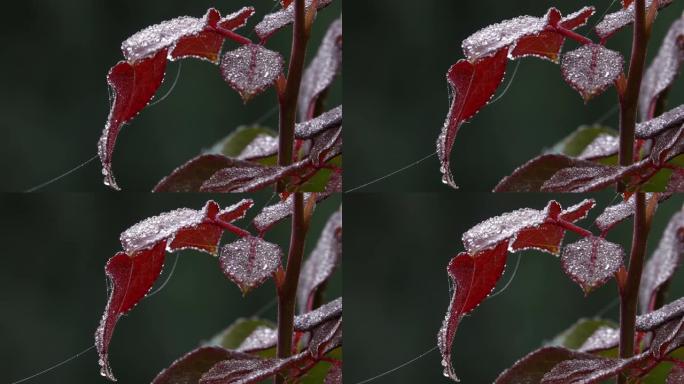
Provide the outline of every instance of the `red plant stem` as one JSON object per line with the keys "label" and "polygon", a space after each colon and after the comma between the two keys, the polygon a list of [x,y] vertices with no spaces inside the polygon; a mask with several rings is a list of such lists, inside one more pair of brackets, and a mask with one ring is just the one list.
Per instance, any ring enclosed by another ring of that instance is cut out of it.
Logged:
{"label": "red plant stem", "polygon": [[[295,0],[294,9],[294,19],[292,45],[286,84],[284,92],[279,98],[280,109],[279,112],[279,139],[278,166],[286,166],[292,163],[293,159],[294,134],[296,118],[297,105],[303,72],[309,34],[306,24],[305,16],[306,12],[304,0]],[[286,181],[280,181],[277,186],[277,192],[284,192]]]}
{"label": "red plant stem", "polygon": [[551,27],[554,31],[566,37],[576,41],[584,45],[589,44],[595,43],[590,39],[573,31],[568,29],[561,26],[557,27]]}
{"label": "red plant stem", "polygon": [[567,221],[563,220],[557,220],[549,219],[548,221],[565,229],[574,232],[583,237],[589,237],[594,236],[592,232]]}
{"label": "red plant stem", "polygon": [[210,222],[240,237],[244,237],[251,236],[251,233],[248,231],[238,227],[230,223],[219,220],[214,220]]}
{"label": "red plant stem", "polygon": [[[622,166],[628,166],[632,164],[634,159],[634,148],[635,130],[637,114],[637,106],[643,75],[649,34],[646,27],[645,0],[635,0],[635,19],[632,46],[632,51],[628,76],[624,94],[620,95],[620,131],[619,164]],[[618,183],[618,192],[624,192],[625,187],[622,183]]]}
{"label": "red plant stem", "polygon": [[[303,193],[298,192],[293,195],[293,211],[290,244],[284,280],[282,284],[278,289],[278,331],[277,358],[286,358],[291,356],[293,347],[292,343],[294,324],[296,294],[297,290],[303,257],[304,246],[308,227],[304,217],[304,204]],[[281,384],[285,383],[286,378],[278,374],[274,379],[276,384]]]}
{"label": "red plant stem", "polygon": [[234,41],[240,44],[246,45],[247,44],[251,44],[253,43],[250,39],[239,34],[233,31],[218,26],[212,29],[226,38]]}
{"label": "red plant stem", "polygon": [[[646,245],[650,226],[646,216],[646,201],[644,192],[638,192],[635,197],[636,203],[633,227],[632,242],[627,279],[625,288],[620,295],[620,332],[619,357],[623,359],[632,357],[634,353],[635,327],[638,295],[643,268]],[[618,376],[618,384],[626,384],[628,377],[622,374]]]}

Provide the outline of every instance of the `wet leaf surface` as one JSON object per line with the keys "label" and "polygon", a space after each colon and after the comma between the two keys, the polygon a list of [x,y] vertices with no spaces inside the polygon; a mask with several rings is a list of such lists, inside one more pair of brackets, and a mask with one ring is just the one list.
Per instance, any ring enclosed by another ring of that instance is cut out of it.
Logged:
{"label": "wet leaf surface", "polygon": [[447,73],[447,80],[451,88],[452,98],[450,109],[437,143],[437,150],[441,165],[441,170],[444,182],[452,187],[457,188],[450,170],[451,150],[455,141],[456,136],[461,125],[472,117],[490,101],[504,78],[507,61],[507,48],[499,50],[494,56],[484,58],[475,63],[465,60],[461,60],[452,66]]}
{"label": "wet leaf surface", "polygon": [[[264,42],[270,38],[275,33],[284,27],[294,22],[294,3],[290,0],[287,6],[284,6],[283,9],[265,16],[262,21],[257,24],[254,29],[259,38]],[[332,3],[332,0],[317,0],[317,6],[318,10],[328,6]],[[308,10],[312,3],[312,0],[305,0],[306,9]]]}
{"label": "wet leaf surface", "polygon": [[494,192],[540,192],[544,183],[561,170],[569,168],[594,166],[594,164],[587,161],[580,160],[560,154],[546,154],[533,159],[516,169],[511,175],[506,177],[494,188]]}
{"label": "wet leaf surface", "polygon": [[342,254],[342,211],[337,211],[330,217],[321,234],[315,247],[305,262],[302,268],[299,281],[297,295],[297,303],[299,312],[302,313],[313,309],[315,295],[331,276],[338,265]]}
{"label": "wet leaf surface", "polygon": [[158,374],[156,378],[152,381],[152,384],[196,384],[202,375],[206,372],[213,366],[221,361],[238,358],[245,359],[253,359],[250,355],[228,350],[218,347],[201,347],[176,360],[169,367]]}
{"label": "wet leaf surface", "polygon": [[315,118],[296,125],[295,130],[295,134],[298,139],[310,139],[330,129],[339,128],[342,124],[342,107],[341,105],[327,112],[326,112]]}
{"label": "wet leaf surface", "polygon": [[454,290],[448,310],[438,335],[438,346],[442,355],[442,364],[444,368],[444,375],[454,380],[458,381],[451,362],[451,350],[456,331],[461,320],[465,315],[474,309],[492,292],[503,273],[506,262],[508,250],[508,242],[504,241],[494,248],[470,255],[464,252],[453,258],[447,267],[447,271],[453,285]]}
{"label": "wet leaf surface", "polygon": [[270,87],[281,74],[283,71],[284,60],[279,53],[267,49],[261,45],[255,44],[247,44],[235,50],[227,52],[223,55],[220,66],[223,79],[235,90],[239,93],[244,101],[247,102]]}
{"label": "wet leaf surface", "polygon": [[680,263],[681,257],[684,252],[684,212],[678,212],[672,217],[663,233],[659,243],[657,247],[645,265],[640,287],[639,298],[640,312],[645,313],[654,307],[654,301],[658,293],[672,278]]}
{"label": "wet leaf surface", "polygon": [[588,44],[564,54],[561,66],[561,72],[564,79],[571,87],[580,93],[585,102],[602,93],[615,82],[623,70],[624,60],[620,53],[606,48],[598,44]]}
{"label": "wet leaf surface", "polygon": [[568,245],[564,248],[561,260],[561,264],[565,273],[582,288],[586,295],[587,294],[606,283],[617,271],[622,266],[624,257],[624,251],[621,246],[617,245],[599,237],[590,236]]}
{"label": "wet leaf surface", "polygon": [[[605,15],[602,21],[597,24],[595,28],[595,31],[600,38],[605,39],[609,38],[623,28],[633,23],[634,21],[634,4],[633,0],[627,0],[622,3],[629,5],[618,11]],[[673,0],[659,0],[659,8],[661,9],[671,4]],[[646,0],[646,10],[650,7],[653,1],[654,0]]]}
{"label": "wet leaf surface", "polygon": [[305,71],[303,75],[298,103],[300,121],[306,121],[315,115],[316,107],[327,92],[336,77],[342,71],[342,18],[336,20],[330,25],[316,54]]}
{"label": "wet leaf surface", "polygon": [[130,255],[123,252],[118,253],[108,261],[105,270],[108,278],[111,283],[111,290],[105,310],[95,335],[95,343],[99,356],[99,363],[101,367],[101,374],[111,380],[115,381],[108,359],[109,345],[118,319],[133,308],[150,290],[161,272],[164,261],[166,242],[162,241],[150,249],[142,250]]}
{"label": "wet leaf surface", "polygon": [[641,88],[639,103],[639,108],[642,119],[647,119],[654,116],[658,104],[664,102],[664,98],[679,74],[681,65],[684,58],[684,47],[683,43],[684,33],[684,19],[679,19],[672,24],[656,56],[651,63],[644,76]]}
{"label": "wet leaf surface", "polygon": [[199,191],[202,185],[213,175],[222,169],[236,167],[241,168],[256,166],[254,163],[227,157],[222,155],[212,154],[205,154],[194,158],[177,168],[169,175],[162,179],[154,188],[152,192],[195,192]]}
{"label": "wet leaf surface", "polygon": [[513,366],[500,374],[494,384],[508,384],[539,383],[546,373],[550,371],[555,366],[561,362],[575,358],[591,358],[591,355],[574,351],[560,347],[545,347],[531,353],[517,361]]}
{"label": "wet leaf surface", "polygon": [[257,237],[248,236],[226,245],[222,248],[219,260],[221,265],[221,269],[230,280],[237,284],[241,291],[245,294],[264,283],[268,278],[272,276],[280,265],[283,254],[279,246],[275,245]]}

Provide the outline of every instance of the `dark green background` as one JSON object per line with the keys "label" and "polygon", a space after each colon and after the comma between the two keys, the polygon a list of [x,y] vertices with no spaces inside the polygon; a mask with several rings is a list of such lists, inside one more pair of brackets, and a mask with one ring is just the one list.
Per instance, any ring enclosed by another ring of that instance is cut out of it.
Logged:
{"label": "dark green background", "polygon": [[[345,152],[354,154],[345,158],[345,189],[350,189],[398,169],[435,151],[435,143],[448,110],[448,86],[445,79],[446,69],[463,57],[461,41],[474,32],[490,24],[524,14],[543,16],[550,6],[557,6],[565,15],[587,5],[595,5],[598,13],[590,21],[593,26],[612,0],[579,1],[575,0],[454,0],[408,1],[376,0],[350,2],[345,9],[347,22],[345,56],[346,88],[345,97],[347,101]],[[585,106],[580,96],[562,80],[558,66],[547,61],[527,57],[521,61],[516,77],[505,97],[481,112],[469,123],[462,127],[453,150],[453,167],[456,180],[465,191],[491,191],[499,180],[567,135],[582,124],[593,123],[610,110],[616,101],[615,91],[611,89]],[[446,190],[441,181],[437,156],[422,164],[364,189],[368,191],[413,191],[420,192]],[[684,4],[675,2],[659,16],[654,30],[649,59],[654,55],[672,21],[681,15]],[[630,50],[631,29],[625,29],[607,45],[628,55]],[[678,106],[684,99],[681,80],[675,84],[672,100]],[[510,62],[502,90],[508,82],[517,62]],[[587,26],[577,31],[595,38]],[[614,115],[606,123],[615,127],[618,115]],[[573,49],[578,43],[568,41],[565,48]],[[618,0],[611,10],[620,9]]]}
{"label": "dark green background", "polygon": [[[537,194],[472,194],[457,192],[445,194],[353,194],[345,196],[345,355],[345,383],[355,384],[408,361],[435,346],[437,333],[446,312],[450,297],[446,267],[449,259],[463,250],[461,233],[487,218],[524,207],[542,209],[552,196]],[[509,280],[517,258],[522,257],[516,278],[504,293],[483,303],[462,321],[456,336],[453,355],[455,369],[463,383],[491,383],[500,372],[571,325],[580,317],[593,317],[615,299],[617,288],[613,281],[585,298],[580,288],[563,273],[557,257],[536,251],[525,251],[510,256],[506,272],[499,283],[497,291]],[[435,351],[416,362],[372,383],[448,383],[442,375],[439,352]],[[649,254],[656,247],[663,229],[674,212],[681,208],[684,198],[679,196],[662,204],[655,219],[649,242]],[[628,253],[632,220],[619,225],[609,236],[608,240],[621,244]],[[593,220],[615,197],[611,194],[597,195],[598,205],[588,218],[578,224],[597,233]],[[672,296],[676,298],[684,295],[684,274],[680,271],[674,280]],[[565,207],[579,202],[583,198],[566,195],[556,199]],[[617,321],[617,307],[612,307],[605,316]],[[565,244],[578,240],[577,235],[567,234]]]}
{"label": "dark green background", "polygon": [[[5,4],[0,29],[0,43],[3,48],[0,63],[0,124],[3,134],[0,146],[0,190],[20,191],[28,189],[61,174],[96,154],[96,145],[107,118],[109,107],[106,75],[110,67],[122,59],[120,45],[123,40],[144,27],[182,15],[201,17],[212,5],[224,14],[231,13],[246,5],[253,5],[258,11],[240,32],[255,37],[250,31],[256,23],[277,5],[274,0],[210,1],[153,0],[149,1],[84,1],[30,0]],[[238,126],[253,123],[276,105],[275,93],[271,90],[244,106],[238,94],[223,81],[217,67],[206,62],[189,59],[182,61],[182,69],[175,89],[163,102],[145,110],[121,131],[114,156],[114,171],[121,187],[133,191],[149,191],[164,176],[225,136]],[[104,190],[98,159],[59,182],[49,186],[45,190],[78,191]],[[329,24],[341,14],[341,0],[321,12],[314,27],[309,58],[313,56]],[[291,29],[285,28],[270,40],[267,46],[289,56]],[[165,94],[175,79],[178,62],[169,64],[166,78],[157,96]],[[339,104],[341,99],[341,81],[338,82],[329,105]],[[263,123],[272,127],[277,123],[277,115],[273,115]],[[227,42],[224,49],[232,49],[236,44]]]}
{"label": "dark green background", "polygon": [[[126,193],[115,195],[72,194],[0,195],[0,241],[3,251],[0,260],[0,362],[0,382],[7,383],[29,376],[94,344],[94,333],[107,301],[104,268],[106,260],[120,250],[119,233],[144,218],[181,207],[201,208],[210,197],[224,206],[237,202],[242,196],[213,196],[174,194],[155,195]],[[243,298],[238,288],[223,275],[214,257],[195,251],[182,251],[167,255],[166,267],[156,286],[167,278],[177,253],[179,257],[175,272],[164,289],[154,296],[144,300],[126,316],[119,319],[110,348],[110,359],[114,373],[121,383],[146,383],[173,361],[223,329],[240,317],[249,317],[273,300],[275,287],[270,281]],[[99,375],[97,353],[93,350],[68,364],[34,379],[29,383],[107,383]],[[338,195],[318,205],[307,244],[307,254],[315,245],[324,224],[341,202]],[[266,236],[266,240],[279,244],[286,252],[289,242],[289,221],[280,224]],[[337,270],[327,293],[328,300],[341,296],[341,270]],[[247,219],[237,223],[246,228],[253,216],[263,207],[269,195],[259,196]],[[262,316],[275,321],[275,307],[271,306]],[[233,240],[233,235],[224,235],[222,245]]]}

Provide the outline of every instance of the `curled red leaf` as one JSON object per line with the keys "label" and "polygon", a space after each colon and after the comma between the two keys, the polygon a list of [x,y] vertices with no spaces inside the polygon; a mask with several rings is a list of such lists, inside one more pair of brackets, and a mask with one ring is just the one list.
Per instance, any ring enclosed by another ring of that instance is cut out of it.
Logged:
{"label": "curled red leaf", "polygon": [[342,20],[341,18],[334,21],[329,27],[316,55],[308,66],[303,75],[298,104],[300,121],[308,120],[316,114],[316,107],[333,82],[333,81],[342,68]]}
{"label": "curled red leaf", "polygon": [[152,384],[164,384],[197,383],[203,374],[216,364],[222,361],[230,359],[244,359],[242,360],[256,359],[257,357],[244,353],[228,350],[218,347],[201,347],[190,352],[176,360],[167,368],[158,374],[152,382]]}
{"label": "curled red leaf", "polygon": [[194,158],[177,168],[170,174],[161,180],[154,188],[152,192],[195,192],[199,191],[203,183],[207,181],[211,176],[222,169],[235,167],[238,168],[246,167],[244,168],[254,167],[255,163],[248,161],[230,158],[222,155],[214,154],[204,154]]}
{"label": "curled red leaf", "polygon": [[115,189],[120,189],[117,184],[112,171],[112,158],[117,138],[122,126],[138,114],[151,100],[163,80],[166,66],[166,51],[162,50],[152,57],[132,63],[122,61],[110,69],[107,81],[113,92],[112,106],[104,129],[98,143],[98,153],[102,163],[105,184]]}
{"label": "curled red leaf", "polygon": [[[601,21],[596,25],[595,30],[599,37],[604,40],[608,39],[624,27],[633,23],[635,18],[634,15],[634,9],[635,5],[633,0],[623,2],[623,4],[629,4],[624,8],[618,11],[605,15],[602,21]],[[659,0],[659,9],[669,6],[672,2],[672,0]],[[650,8],[653,0],[646,0],[646,9]]]}
{"label": "curled red leaf", "polygon": [[[254,30],[263,43],[270,38],[276,32],[286,26],[294,22],[294,5],[292,1],[289,1],[287,5],[283,7],[283,9],[265,16],[262,21],[257,24]],[[317,9],[321,9],[331,4],[333,0],[317,0]],[[306,0],[305,5],[307,9],[311,6],[313,0]]]}
{"label": "curled red leaf", "polygon": [[494,248],[482,251],[473,255],[464,252],[453,258],[447,267],[447,271],[454,287],[454,291],[445,318],[438,334],[438,346],[442,355],[442,364],[444,368],[444,375],[455,381],[458,381],[451,362],[451,352],[455,333],[462,318],[480,304],[491,292],[502,275],[505,267],[508,249],[508,243],[504,241]]}
{"label": "curled red leaf", "polygon": [[648,119],[654,116],[658,104],[663,102],[666,95],[680,71],[682,60],[684,60],[684,19],[681,18],[672,24],[656,56],[645,73],[642,84],[639,101],[639,108],[642,119]]}
{"label": "curled red leaf", "polygon": [[307,259],[302,268],[299,281],[297,293],[297,304],[300,313],[313,309],[313,300],[320,287],[325,284],[332,274],[337,266],[342,253],[342,212],[337,210],[328,220],[321,234],[315,247]]}
{"label": "curled red leaf", "polygon": [[456,136],[461,125],[472,117],[489,102],[503,80],[507,62],[507,49],[503,48],[493,55],[472,63],[466,60],[461,60],[452,66],[447,73],[447,80],[451,88],[453,96],[449,112],[437,142],[437,150],[441,165],[440,169],[443,176],[442,181],[453,188],[457,188],[450,170],[450,164],[451,152]]}
{"label": "curled red leaf", "polygon": [[551,370],[554,366],[563,361],[580,358],[594,358],[590,354],[578,352],[569,349],[558,347],[544,347],[533,352],[516,361],[513,366],[500,374],[495,381],[496,384],[540,383],[545,373]]}
{"label": "curled red leaf", "polygon": [[96,341],[95,345],[98,352],[102,375],[113,381],[116,380],[109,365],[108,356],[109,345],[118,319],[124,314],[132,309],[150,290],[161,272],[165,255],[166,241],[161,241],[152,248],[138,251],[130,255],[123,252],[118,253],[108,261],[105,270],[112,287],[104,313],[96,332],[95,337]]}

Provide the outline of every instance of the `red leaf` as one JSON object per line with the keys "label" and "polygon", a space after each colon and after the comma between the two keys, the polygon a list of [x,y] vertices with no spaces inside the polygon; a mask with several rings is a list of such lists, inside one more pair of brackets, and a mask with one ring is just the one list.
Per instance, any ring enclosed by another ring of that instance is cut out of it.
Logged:
{"label": "red leaf", "polygon": [[636,128],[635,135],[637,138],[644,139],[652,138],[657,136],[669,129],[681,126],[684,122],[684,105],[670,110],[655,118],[638,124]]}
{"label": "red leaf", "polygon": [[[200,189],[201,192],[216,192],[220,193],[231,192],[251,192],[262,189],[277,182],[278,181],[287,177],[289,173],[293,173],[301,168],[294,169],[294,167],[264,166],[253,162],[252,166],[244,167],[240,166],[221,169],[215,173],[203,183]],[[303,167],[308,166],[308,162]]]}
{"label": "red leaf", "polygon": [[251,355],[228,350],[218,347],[201,347],[186,354],[175,361],[167,368],[158,374],[152,382],[152,384],[168,384],[197,383],[202,375],[219,362],[230,359],[244,359],[246,360],[258,358]]}
{"label": "red leaf", "polygon": [[313,300],[317,291],[325,284],[332,274],[339,263],[342,253],[342,211],[337,211],[330,217],[321,234],[315,247],[304,264],[300,275],[297,294],[297,302],[300,313],[313,309]]}
{"label": "red leaf", "polygon": [[590,358],[586,357],[580,359],[568,360],[562,362],[557,365],[543,377],[541,383],[546,384],[584,384],[601,383],[605,380],[614,377],[621,372],[643,363],[647,360],[647,356],[643,354],[629,359],[620,360],[597,357]]}
{"label": "red leaf", "polygon": [[[634,209],[635,199],[633,194],[629,199],[612,206],[606,208],[595,220],[596,226],[604,233],[608,232],[616,225],[628,218],[634,215],[635,207]],[[669,194],[661,194],[657,197],[659,201],[663,201],[664,199],[669,198]],[[652,193],[646,193],[646,199],[649,200],[654,197]]]}
{"label": "red leaf", "polygon": [[108,350],[115,326],[120,316],[132,309],[150,290],[161,272],[164,260],[166,241],[161,241],[151,248],[139,251],[129,255],[123,252],[118,253],[108,261],[105,269],[112,286],[110,294],[106,308],[95,335],[96,339],[96,345],[100,358],[101,374],[111,380],[115,380],[108,361]]}
{"label": "red leaf", "polygon": [[279,246],[265,241],[257,237],[248,236],[226,245],[222,248],[220,258],[221,268],[225,275],[239,287],[244,294],[259,286],[272,276],[280,265],[282,256],[282,252]]}
{"label": "red leaf", "polygon": [[522,16],[504,21],[484,28],[465,39],[462,45],[466,57],[469,61],[474,62],[492,55],[502,49],[510,49],[510,58],[516,58],[530,55],[550,59],[554,62],[559,53],[564,40],[563,36],[553,31],[553,28],[560,26],[572,30],[585,24],[594,11],[594,7],[586,7],[564,18],[556,8],[550,8],[544,17]]}
{"label": "red leaf", "polygon": [[221,169],[236,167],[254,167],[259,165],[251,162],[229,158],[222,155],[210,154],[201,155],[189,161],[176,169],[157,184],[152,192],[198,192],[204,182]]}
{"label": "red leaf", "polygon": [[167,250],[172,251],[187,248],[197,249],[211,254],[215,254],[223,229],[213,223],[217,218],[228,223],[243,218],[247,211],[253,204],[252,200],[246,199],[219,212],[219,205],[213,201],[209,201],[201,211],[187,208],[181,208],[146,219],[134,225],[121,233],[120,240],[124,249],[128,254],[152,247],[161,241],[166,241],[169,245]]}
{"label": "red leaf", "polygon": [[[290,194],[286,199],[274,204],[266,207],[253,219],[252,223],[261,235],[267,231],[280,221],[292,215],[294,197]],[[327,192],[323,192],[321,193],[317,193],[316,198],[316,202],[320,202],[332,194]],[[308,201],[311,197],[311,193],[304,193],[304,201]]]}
{"label": "red leaf", "polygon": [[681,64],[684,59],[684,19],[679,19],[673,23],[664,40],[657,55],[644,75],[640,95],[639,102],[640,112],[642,119],[648,119],[654,116],[658,104],[662,102],[680,71]]}
{"label": "red leaf", "polygon": [[615,51],[610,50],[599,44],[587,44],[564,55],[561,65],[561,69],[564,80],[574,89],[579,92],[586,102],[592,98],[602,93],[615,82],[622,72],[624,63],[622,55]]}
{"label": "red leaf", "polygon": [[294,327],[296,331],[309,331],[330,320],[338,318],[342,316],[343,301],[341,297],[340,297],[316,309],[294,317]]}
{"label": "red leaf", "polygon": [[657,359],[662,359],[671,352],[680,347],[684,341],[684,318],[680,318],[669,321],[657,329],[654,333],[650,348],[650,354]]}
{"label": "red leaf", "polygon": [[606,326],[602,326],[595,330],[593,334],[587,338],[579,349],[579,351],[586,352],[594,352],[603,351],[617,347],[619,344],[620,335],[619,329],[613,328]]}
{"label": "red leaf", "polygon": [[684,298],[680,298],[665,305],[659,309],[639,316],[637,316],[636,325],[636,329],[640,331],[651,331],[661,326],[671,320],[681,318],[684,313]]}
{"label": "red leaf", "polygon": [[[261,22],[258,23],[255,27],[255,31],[263,43],[270,38],[276,32],[286,26],[294,22],[294,5],[292,1],[289,1],[289,4],[283,9],[271,14],[266,15]],[[317,0],[317,9],[319,10],[326,7],[332,3],[332,0]],[[305,3],[307,10],[311,5],[313,0],[306,0]]]}
{"label": "red leaf", "polygon": [[326,130],[314,138],[309,154],[309,160],[314,168],[318,168],[322,167],[329,161],[342,153],[342,127]]}
{"label": "red leaf", "polygon": [[117,137],[122,126],[138,114],[150,101],[161,84],[163,79],[166,66],[166,50],[161,50],[154,56],[131,64],[122,60],[111,69],[107,77],[108,84],[113,90],[112,108],[98,144],[98,153],[102,163],[105,184],[115,189],[119,189],[112,171],[112,157]]}
{"label": "red leaf", "polygon": [[651,159],[645,159],[628,167],[610,166],[605,166],[597,163],[592,166],[567,168],[559,171],[542,186],[542,191],[547,192],[571,192],[580,193],[597,191],[613,185],[621,180],[630,182],[629,178],[634,178],[634,183],[641,183],[649,178],[658,171],[652,167]]}
{"label": "red leaf", "polygon": [[462,240],[467,252],[471,254],[495,247],[503,242],[510,243],[510,252],[531,248],[557,254],[564,234],[564,229],[552,223],[548,219],[560,219],[571,222],[584,218],[589,210],[594,206],[594,200],[586,200],[562,212],[560,206],[556,201],[551,201],[544,210],[525,208],[503,214],[484,221],[471,228],[463,234]]}
{"label": "red leaf", "polygon": [[327,91],[335,78],[342,68],[342,22],[341,18],[333,22],[329,27],[316,55],[312,60],[308,67],[303,74],[298,104],[300,121],[305,121],[310,119],[316,115],[316,106]]}
{"label": "red leaf", "polygon": [[188,57],[196,57],[215,62],[224,39],[216,30],[217,25],[226,30],[231,30],[241,27],[254,12],[252,7],[245,8],[224,18],[220,18],[220,13],[213,8],[209,9],[202,19],[185,16],[157,24],[140,31],[122,42],[122,50],[126,61],[122,61],[110,69],[107,79],[109,85],[112,89],[114,97],[108,119],[98,144],[98,153],[102,163],[105,184],[115,189],[119,189],[112,172],[112,158],[116,140],[122,126],[138,114],[151,100],[163,80],[167,59],[172,60]]}
{"label": "red leaf", "polygon": [[441,171],[443,175],[443,182],[457,189],[450,170],[450,160],[452,147],[461,124],[474,116],[480,109],[486,105],[493,96],[503,79],[507,62],[507,48],[503,48],[492,56],[484,58],[474,63],[465,60],[461,60],[452,66],[447,74],[447,79],[453,93],[453,97],[449,113],[437,143],[437,150],[441,164]]}
{"label": "red leaf", "polygon": [[544,347],[533,352],[520,359],[510,368],[500,374],[496,379],[495,384],[510,384],[533,383],[539,383],[544,375],[560,362],[578,358],[593,358],[593,356],[585,353],[582,353],[559,347]]}
{"label": "red leaf", "polygon": [[501,180],[498,185],[494,188],[494,192],[539,192],[545,182],[560,170],[580,166],[593,166],[593,163],[558,154],[546,154],[533,159],[519,167],[510,175]]}
{"label": "red leaf", "polygon": [[224,54],[221,61],[221,72],[224,79],[230,86],[240,94],[245,103],[249,101],[255,96],[261,93],[271,86],[283,71],[283,59],[279,53],[267,49],[261,45],[255,44],[246,44],[237,49]]}
{"label": "red leaf", "polygon": [[[627,3],[623,2],[623,5],[627,5],[626,7],[618,11],[604,16],[603,20],[596,25],[595,30],[597,34],[602,40],[606,40],[626,26],[632,24],[634,21],[634,4],[633,0],[631,0]],[[659,10],[671,4],[673,0],[659,0]],[[646,9],[649,9],[653,1],[654,0],[646,0]]]}
{"label": "red leaf", "polygon": [[302,123],[296,124],[295,131],[295,136],[299,139],[310,139],[320,134],[325,131],[341,127],[343,115],[342,111],[342,107],[341,105],[326,112],[315,118],[306,121]]}
{"label": "red leaf", "polygon": [[621,0],[623,8],[624,9],[628,8],[634,1],[635,0]]}
{"label": "red leaf", "polygon": [[583,289],[585,295],[606,283],[617,271],[623,265],[624,251],[621,247],[602,238],[591,236],[565,246],[561,260],[561,264],[565,273]]}
{"label": "red leaf", "polygon": [[641,281],[639,296],[639,301],[641,312],[645,313],[654,308],[656,296],[659,292],[672,278],[675,271],[679,266],[682,254],[684,254],[684,212],[678,212],[672,217],[663,233],[658,246],[644,268]]}
{"label": "red leaf", "polygon": [[[554,62],[558,62],[565,37],[559,33],[552,30],[546,30],[534,35],[526,36],[518,40],[512,49],[509,55],[512,59],[529,56],[531,56],[548,59]],[[589,18],[595,13],[595,7],[584,7],[584,8],[560,20],[557,24],[569,30],[572,30],[585,25]],[[561,15],[554,7],[549,12],[547,17],[552,16],[556,19]],[[548,24],[556,25],[549,20]]]}
{"label": "red leaf", "polygon": [[153,56],[162,50],[168,49],[168,58],[171,60],[188,57],[200,58],[216,63],[223,40],[223,36],[216,31],[217,26],[227,30],[233,30],[244,26],[254,12],[254,7],[245,7],[240,10],[223,18],[216,9],[210,8],[202,18],[184,16],[162,22],[139,31],[124,41],[121,48],[124,56],[130,63]]}
{"label": "red leaf", "polygon": [[278,138],[267,134],[261,133],[256,136],[240,153],[237,158],[241,160],[252,161],[274,156],[278,154],[279,140]]}
{"label": "red leaf", "polygon": [[235,359],[225,360],[215,365],[201,377],[199,384],[242,384],[259,383],[263,380],[289,368],[296,363],[305,357],[305,352],[287,359],[265,359],[261,358],[255,359]]}
{"label": "red leaf", "polygon": [[675,364],[674,364],[671,370],[668,375],[667,379],[666,384],[676,384],[683,383],[684,381],[684,369],[681,365]]}
{"label": "red leaf", "polygon": [[252,353],[266,350],[275,347],[277,344],[278,337],[277,330],[266,326],[259,326],[253,330],[251,334],[245,338],[237,349],[240,352]]}
{"label": "red leaf", "polygon": [[472,256],[464,252],[453,258],[450,262],[447,271],[454,285],[454,292],[445,318],[438,334],[438,344],[442,357],[442,364],[444,368],[444,375],[458,382],[451,361],[451,351],[455,333],[462,318],[480,304],[491,292],[502,275],[506,264],[508,243],[504,241],[494,248],[477,253]]}
{"label": "red leaf", "polygon": [[619,137],[608,134],[600,134],[590,143],[589,143],[577,157],[578,159],[587,160],[593,160],[605,158],[612,156],[617,155],[619,150]]}
{"label": "red leaf", "polygon": [[342,333],[342,318],[340,318],[335,320],[323,323],[313,330],[312,335],[307,348],[312,358],[318,360],[324,357],[327,353],[341,345]]}
{"label": "red leaf", "polygon": [[343,384],[343,376],[342,361],[338,364],[333,364],[327,374],[325,379],[324,384]]}

